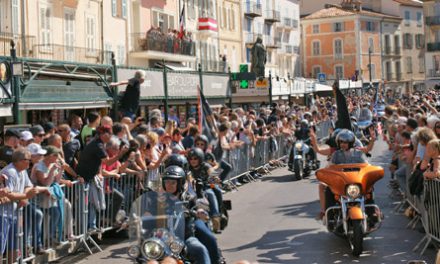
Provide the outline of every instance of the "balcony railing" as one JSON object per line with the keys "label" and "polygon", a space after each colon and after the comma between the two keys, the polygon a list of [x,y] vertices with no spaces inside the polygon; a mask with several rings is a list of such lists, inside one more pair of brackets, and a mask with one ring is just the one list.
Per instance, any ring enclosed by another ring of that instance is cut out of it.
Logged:
{"label": "balcony railing", "polygon": [[269,23],[279,22],[281,21],[280,12],[275,10],[266,10],[265,16],[264,20]]}
{"label": "balcony railing", "polygon": [[434,25],[440,25],[440,16],[429,16],[431,17],[426,17],[425,22],[427,23],[425,24],[431,26]]}
{"label": "balcony railing", "polygon": [[[35,36],[29,36],[25,35],[24,38],[22,35],[9,33],[5,32],[0,32],[0,56],[9,56],[10,54],[11,44],[11,40],[15,42],[16,53],[18,57],[27,57],[29,52],[35,44]],[[23,52],[23,46],[25,50]]]}
{"label": "balcony railing", "polygon": [[202,71],[213,72],[228,72],[227,63],[223,61],[207,60],[201,60],[200,62],[202,70]]}
{"label": "balcony railing", "polygon": [[433,78],[440,78],[440,69],[434,70],[436,69],[430,69],[428,72],[428,77]]}
{"label": "balcony railing", "polygon": [[279,38],[275,38],[272,36],[268,35],[264,35],[263,44],[268,48],[281,48],[281,39]]}
{"label": "balcony railing", "polygon": [[428,52],[431,52],[440,51],[440,42],[437,42],[433,43],[429,43],[427,44],[427,48]]}
{"label": "balcony railing", "polygon": [[391,53],[391,49],[392,51],[391,46],[385,46],[384,48],[384,52],[386,55],[390,55]]}
{"label": "balcony railing", "polygon": [[401,81],[402,79],[402,73],[401,72],[397,72],[396,75],[396,79],[397,81]]}
{"label": "balcony railing", "polygon": [[401,47],[400,46],[396,46],[394,52],[395,50],[395,54],[397,55],[400,55],[401,53]]}
{"label": "balcony railing", "polygon": [[257,33],[250,32],[246,32],[245,35],[245,43],[248,44],[254,44],[258,37],[261,37],[262,39],[262,35]]}
{"label": "balcony railing", "polygon": [[97,49],[92,49],[81,47],[76,47],[64,45],[52,44],[39,44],[33,45],[32,49],[29,52],[29,57],[34,58],[40,59],[53,60],[73,62],[85,63],[98,64],[111,64],[111,51],[105,51]]}
{"label": "balcony railing", "polygon": [[131,37],[132,39],[132,47],[129,51],[133,52],[154,51],[167,53],[191,56],[195,56],[195,43],[191,39],[187,38],[180,39],[172,35],[167,35],[160,33],[155,34],[153,37],[146,37],[146,33],[132,33]]}
{"label": "balcony railing", "polygon": [[258,17],[262,16],[262,8],[261,4],[258,4],[254,2],[248,1],[244,3],[245,9],[244,13],[245,13],[246,16],[251,17]]}

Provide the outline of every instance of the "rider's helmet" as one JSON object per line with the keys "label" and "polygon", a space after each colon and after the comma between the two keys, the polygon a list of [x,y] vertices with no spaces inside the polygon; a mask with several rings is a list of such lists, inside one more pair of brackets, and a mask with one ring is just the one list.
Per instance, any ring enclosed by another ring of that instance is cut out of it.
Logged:
{"label": "rider's helmet", "polygon": [[305,120],[306,118],[307,120],[312,118],[312,114],[309,112],[305,112],[303,116]]}
{"label": "rider's helmet", "polygon": [[188,162],[185,156],[184,155],[176,154],[171,154],[164,162],[165,168],[167,168],[171,166],[177,166],[181,168],[186,172],[188,169]]}
{"label": "rider's helmet", "polygon": [[186,175],[183,169],[178,166],[174,165],[167,167],[164,172],[162,178],[162,186],[165,191],[165,184],[166,180],[173,180],[177,181],[177,193],[182,193],[183,191],[184,186],[186,178]]}
{"label": "rider's helmet", "polygon": [[187,156],[188,160],[190,160],[195,157],[196,158],[198,159],[200,163],[204,161],[205,155],[204,157],[204,152],[199,148],[193,148],[188,152]]}
{"label": "rider's helmet", "polygon": [[202,150],[205,151],[208,147],[209,140],[208,140],[207,136],[203,135],[200,135],[196,137],[194,142],[196,147],[198,147],[200,146],[197,146],[197,142],[203,142],[205,146]]}
{"label": "rider's helmet", "polygon": [[347,129],[342,129],[338,134],[336,138],[336,141],[338,149],[340,148],[340,143],[343,142],[349,143],[349,148],[351,148],[354,146],[355,140],[355,136],[353,132]]}
{"label": "rider's helmet", "polygon": [[304,120],[301,120],[300,124],[301,128],[308,128],[309,126],[309,121],[306,119],[302,119]]}

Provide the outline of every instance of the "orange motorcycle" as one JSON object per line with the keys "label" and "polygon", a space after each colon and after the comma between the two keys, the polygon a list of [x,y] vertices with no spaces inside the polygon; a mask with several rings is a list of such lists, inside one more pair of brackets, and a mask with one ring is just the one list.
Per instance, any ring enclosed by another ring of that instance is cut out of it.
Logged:
{"label": "orange motorcycle", "polygon": [[383,217],[379,207],[374,203],[373,194],[373,185],[384,176],[384,171],[382,167],[374,166],[366,163],[364,164],[351,164],[331,165],[316,172],[317,179],[328,187],[326,193],[326,201],[325,224],[329,232],[348,239],[352,252],[353,256],[359,256],[363,250],[363,238],[368,234],[376,230],[380,227]]}

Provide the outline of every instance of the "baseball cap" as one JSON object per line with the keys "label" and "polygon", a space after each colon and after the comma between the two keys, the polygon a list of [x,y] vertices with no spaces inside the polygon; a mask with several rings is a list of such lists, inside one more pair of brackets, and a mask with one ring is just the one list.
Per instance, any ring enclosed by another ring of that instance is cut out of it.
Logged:
{"label": "baseball cap", "polygon": [[22,130],[20,139],[26,141],[32,140],[33,138],[33,136],[31,132],[29,131],[23,131]]}
{"label": "baseball cap", "polygon": [[5,133],[5,137],[15,137],[19,139],[21,135],[20,134],[17,130],[11,129],[7,129]]}
{"label": "baseball cap", "polygon": [[46,134],[47,133],[51,130],[55,128],[55,126],[52,122],[48,122],[44,124],[43,123],[43,127]]}
{"label": "baseball cap", "polygon": [[42,126],[40,125],[34,125],[31,129],[30,127],[30,132],[31,132],[33,136],[35,136],[39,134],[45,134],[45,132]]}
{"label": "baseball cap", "polygon": [[34,143],[32,143],[28,145],[27,148],[31,154],[32,155],[44,155],[48,152],[46,150],[41,147],[41,145]]}
{"label": "baseball cap", "polygon": [[58,148],[54,146],[50,145],[48,146],[45,147],[45,148],[47,152],[46,155],[59,154],[61,153],[61,150]]}

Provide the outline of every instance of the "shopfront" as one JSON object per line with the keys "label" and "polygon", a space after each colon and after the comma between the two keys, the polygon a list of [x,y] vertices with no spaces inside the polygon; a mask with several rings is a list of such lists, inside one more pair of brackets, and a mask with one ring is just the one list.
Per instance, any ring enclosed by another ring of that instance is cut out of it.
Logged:
{"label": "shopfront", "polygon": [[[197,118],[198,94],[198,87],[201,87],[203,92],[211,107],[220,107],[224,105],[228,96],[228,89],[229,77],[227,74],[215,73],[201,73],[194,71],[187,71],[183,72],[173,71],[167,71],[164,73],[163,69],[158,70],[152,69],[144,69],[146,73],[145,82],[141,85],[140,106],[140,112],[139,114],[148,118],[149,112],[154,109],[161,109],[164,116],[165,111],[165,105],[167,102],[169,119],[178,120],[181,127],[185,126],[187,119],[191,117]],[[134,75],[135,69],[118,68],[118,79],[122,80],[131,79]],[[119,92],[123,92],[126,87],[119,87]]]}
{"label": "shopfront", "polygon": [[112,77],[112,65],[66,65],[61,62],[24,61],[24,74],[20,81],[20,88],[21,92],[19,100],[19,106],[21,123],[28,123],[32,124],[50,121],[56,124],[67,121],[70,113],[74,112],[84,117],[87,111],[95,110],[104,115],[109,114],[113,103],[113,96],[111,91],[108,87]]}

